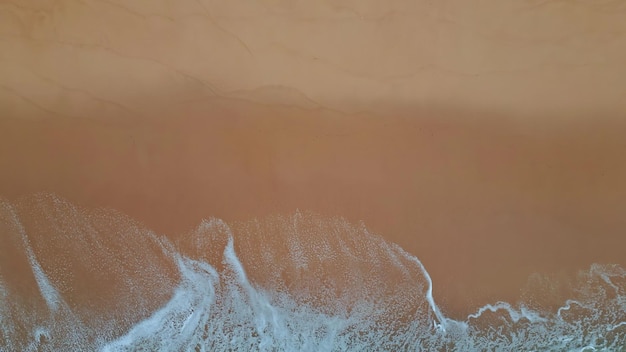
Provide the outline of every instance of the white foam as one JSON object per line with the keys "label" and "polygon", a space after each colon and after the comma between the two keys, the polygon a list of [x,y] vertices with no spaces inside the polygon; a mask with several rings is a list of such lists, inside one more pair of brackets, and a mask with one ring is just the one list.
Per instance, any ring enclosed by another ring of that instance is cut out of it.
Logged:
{"label": "white foam", "polygon": [[[11,291],[0,279],[0,315],[1,333],[12,341],[16,337],[15,326],[27,326],[32,340],[23,345],[0,346],[0,350],[99,350],[107,352],[144,350],[173,351],[281,351],[446,350],[474,351],[489,350],[561,350],[565,351],[614,350],[626,344],[626,301],[624,297],[625,271],[620,267],[595,265],[582,276],[576,292],[555,312],[537,311],[526,306],[501,302],[485,305],[461,322],[448,318],[437,305],[433,296],[434,283],[421,261],[398,246],[368,232],[363,226],[355,227],[342,220],[321,218],[298,212],[294,217],[284,217],[266,228],[272,231],[285,225],[287,230],[268,233],[251,233],[261,243],[259,248],[242,247],[249,252],[236,253],[235,242],[249,238],[233,232],[226,223],[218,219],[205,220],[198,226],[197,237],[193,238],[193,259],[162,237],[156,241],[178,268],[180,278],[167,302],[119,336],[106,335],[88,329],[76,318],[36,257],[22,228],[18,226],[39,291],[52,315],[33,318],[27,306],[15,308],[22,314],[18,322],[7,304]],[[299,280],[296,291],[288,289],[288,285],[264,286],[251,280],[253,270],[279,279],[283,269],[292,269],[291,265],[303,274],[292,279]],[[226,243],[221,254],[222,266],[219,270],[209,264],[202,254],[223,239]],[[278,253],[254,253],[270,250],[274,242],[285,243],[290,255],[281,259]],[[334,292],[337,282],[351,283],[341,293]],[[330,281],[328,290],[313,285]],[[395,281],[387,277],[388,272],[400,277]],[[302,230],[311,224],[316,225],[313,230]],[[239,258],[246,258],[247,267]],[[256,225],[249,229],[264,228]]]}
{"label": "white foam", "polygon": [[49,309],[54,313],[58,311],[61,304],[62,300],[58,292],[50,282],[44,271],[39,263],[36,259],[31,247],[25,231],[19,220],[15,210],[10,205],[6,204],[5,209],[8,213],[12,223],[22,240],[27,257],[32,270],[41,295],[45,301]]}
{"label": "white foam", "polygon": [[215,296],[214,283],[217,279],[217,272],[207,264],[180,257],[177,262],[182,275],[182,281],[169,302],[147,319],[135,325],[127,334],[101,347],[102,352],[125,351],[133,351],[142,348],[151,350],[168,351],[189,350],[199,332],[198,327],[208,322],[208,309],[214,304]]}

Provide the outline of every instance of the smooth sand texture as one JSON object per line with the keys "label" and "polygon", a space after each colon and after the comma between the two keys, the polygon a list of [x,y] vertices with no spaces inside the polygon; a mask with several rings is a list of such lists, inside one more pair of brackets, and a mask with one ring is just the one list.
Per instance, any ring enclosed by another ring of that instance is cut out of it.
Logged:
{"label": "smooth sand texture", "polygon": [[531,274],[569,275],[596,262],[626,264],[623,253],[626,203],[626,125],[622,122],[626,112],[625,25],[619,3],[545,2],[434,3],[402,1],[321,2],[241,1],[86,1],[19,1],[0,4],[0,195],[12,198],[38,191],[54,192],[80,204],[116,208],[171,236],[185,232],[210,215],[233,221],[301,208],[358,221],[422,259],[435,281],[435,297],[451,315],[465,313],[494,300],[516,301]]}

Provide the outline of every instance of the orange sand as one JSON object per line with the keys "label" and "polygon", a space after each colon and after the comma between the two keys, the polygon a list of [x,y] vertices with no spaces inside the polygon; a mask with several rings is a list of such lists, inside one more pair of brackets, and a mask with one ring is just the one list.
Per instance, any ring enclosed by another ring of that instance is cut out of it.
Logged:
{"label": "orange sand", "polygon": [[[502,115],[438,109],[398,111],[385,116],[347,115],[334,112],[262,105],[235,100],[215,99],[182,105],[146,120],[103,121],[94,115],[92,119],[0,120],[0,194],[12,198],[39,191],[52,192],[82,205],[113,207],[138,219],[151,228],[170,236],[185,233],[202,219],[213,215],[231,222],[274,213],[291,213],[296,209],[311,210],[322,214],[343,216],[354,222],[362,220],[371,229],[420,258],[434,279],[434,296],[448,314],[459,315],[496,300],[517,301],[531,274],[570,275],[594,262],[626,264],[623,254],[626,200],[626,161],[624,157],[626,125],[614,123],[592,123],[583,118],[565,123],[525,122]],[[525,121],[542,121],[536,116]]]}

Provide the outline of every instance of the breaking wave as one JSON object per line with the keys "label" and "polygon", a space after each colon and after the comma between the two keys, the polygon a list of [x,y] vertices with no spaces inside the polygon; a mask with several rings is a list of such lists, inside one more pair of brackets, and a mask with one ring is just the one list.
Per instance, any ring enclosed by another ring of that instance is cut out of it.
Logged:
{"label": "breaking wave", "polygon": [[55,351],[59,350],[104,351],[430,351],[497,351],[501,350],[616,351],[626,347],[626,270],[616,265],[595,265],[578,276],[566,301],[556,310],[534,308],[530,303],[511,304],[500,302],[484,306],[460,321],[445,317],[433,299],[433,282],[420,260],[368,230],[364,225],[303,212],[240,223],[228,224],[214,217],[203,221],[195,230],[173,239],[160,236],[120,213],[109,210],[80,208],[50,195],[38,195],[12,203],[0,198],[0,351]]}

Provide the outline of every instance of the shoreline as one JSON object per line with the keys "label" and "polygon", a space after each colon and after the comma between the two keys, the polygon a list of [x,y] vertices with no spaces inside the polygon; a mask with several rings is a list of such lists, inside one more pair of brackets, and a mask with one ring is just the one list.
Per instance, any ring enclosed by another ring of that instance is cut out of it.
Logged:
{"label": "shoreline", "polygon": [[[626,175],[626,162],[620,156],[626,145],[620,138],[620,127],[579,128],[559,130],[526,123],[526,130],[513,123],[490,124],[475,118],[456,124],[445,120],[382,116],[336,118],[319,112],[231,101],[220,104],[187,105],[177,112],[167,111],[153,121],[125,121],[121,124],[66,120],[38,122],[5,119],[0,122],[0,168],[9,171],[0,176],[0,194],[10,199],[40,191],[53,192],[80,205],[118,209],[160,233],[173,238],[197,225],[202,218],[215,216],[232,222],[301,210],[345,218],[354,223],[362,221],[373,232],[398,245],[421,260],[433,278],[435,300],[454,316],[464,315],[485,304],[500,301],[517,302],[531,276],[536,273],[568,277],[596,262],[626,265],[619,250],[626,224],[620,215],[626,208],[626,188],[620,183]],[[460,110],[455,120],[462,121],[464,113]]]}

